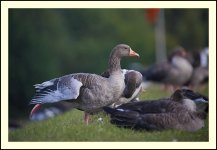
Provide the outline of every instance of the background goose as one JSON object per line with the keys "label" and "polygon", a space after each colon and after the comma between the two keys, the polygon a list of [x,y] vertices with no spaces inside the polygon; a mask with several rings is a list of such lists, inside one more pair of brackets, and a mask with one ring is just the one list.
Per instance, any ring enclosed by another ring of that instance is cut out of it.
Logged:
{"label": "background goose", "polygon": [[[127,103],[120,106],[114,109],[109,107],[104,107],[105,111],[110,114],[111,118],[111,123],[115,124],[120,127],[125,127],[137,129],[155,130],[172,129],[177,129],[189,131],[196,131],[204,126],[204,120],[206,117],[206,111],[208,107],[208,103],[207,98],[201,95],[190,90],[183,89],[181,90],[176,90],[173,95],[169,98],[156,100],[143,101],[131,103]],[[203,107],[199,107],[202,103]]]}
{"label": "background goose", "polygon": [[120,61],[122,57],[127,56],[140,56],[127,45],[125,44],[120,44],[115,46],[111,52],[108,65],[108,71],[110,75],[108,79],[99,75],[86,73],[80,73],[70,74],[44,82],[40,84],[35,84],[36,91],[35,95],[29,104],[36,104],[32,110],[30,116],[39,108],[41,104],[48,103],[52,103],[61,101],[65,100],[72,103],[73,107],[84,111],[85,113],[84,119],[86,124],[88,124],[89,118],[89,114],[104,106],[110,105],[118,100],[122,94],[124,89],[124,78],[122,74],[121,69]]}
{"label": "background goose", "polygon": [[209,69],[208,71],[209,66],[208,64],[209,60],[208,59],[209,57],[208,48],[205,48],[201,50],[202,51],[191,53],[189,51],[188,55],[188,59],[194,67],[192,75],[188,82],[185,85],[190,87],[191,89],[196,90],[198,89],[196,88],[208,82],[209,74]]}
{"label": "background goose", "polygon": [[[133,70],[122,69],[123,77],[124,75],[125,87],[122,96],[120,97],[118,101],[112,104],[111,107],[116,107],[122,104],[132,101],[137,101],[139,100],[138,96],[143,90],[142,84],[143,78],[142,74],[140,72]],[[108,71],[105,71],[102,75],[103,77],[107,77],[108,78],[110,76]]]}
{"label": "background goose", "polygon": [[200,66],[195,68],[194,69],[194,70],[191,77],[189,81],[189,84],[190,88],[195,89],[195,91],[197,87],[203,85],[203,84],[208,82],[209,74],[208,69],[209,68]]}
{"label": "background goose", "polygon": [[145,81],[151,81],[165,84],[166,85],[172,85],[174,89],[185,84],[190,78],[192,74],[193,70],[193,68],[189,61],[185,58],[186,54],[186,51],[181,47],[177,47],[172,54],[168,57],[168,61],[163,62],[155,64],[144,71],[141,72],[143,76]]}

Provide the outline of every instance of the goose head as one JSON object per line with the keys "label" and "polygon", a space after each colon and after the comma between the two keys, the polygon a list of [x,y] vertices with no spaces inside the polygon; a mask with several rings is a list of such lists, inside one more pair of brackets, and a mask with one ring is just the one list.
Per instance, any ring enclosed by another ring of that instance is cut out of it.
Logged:
{"label": "goose head", "polygon": [[188,97],[187,97],[183,91],[184,90],[179,89],[177,90],[172,94],[171,99],[172,100],[180,103],[186,106],[187,109],[191,111],[196,111],[196,104]]}
{"label": "goose head", "polygon": [[111,73],[117,71],[121,72],[121,68],[120,61],[122,57],[126,57],[126,56],[130,57],[134,56],[139,57],[139,54],[132,50],[131,47],[125,44],[119,44],[117,45],[112,49],[109,60],[109,72]]}
{"label": "goose head", "polygon": [[199,112],[208,112],[208,97],[205,96],[200,94],[201,93],[193,92],[192,90],[188,89],[181,89],[184,96],[192,100],[196,105],[196,110]]}
{"label": "goose head", "polygon": [[175,47],[168,57],[168,60],[171,61],[173,57],[177,56],[182,57],[186,57],[187,56],[187,52],[186,51],[183,47],[179,46]]}
{"label": "goose head", "polygon": [[111,56],[115,56],[119,58],[126,56],[134,56],[139,57],[139,54],[132,50],[131,47],[125,44],[120,44],[116,45],[113,49],[111,53]]}
{"label": "goose head", "polygon": [[188,89],[180,89],[176,90],[173,94],[172,93],[171,100],[179,102],[185,105],[189,110],[194,111],[204,112],[208,112],[208,99],[207,97]]}

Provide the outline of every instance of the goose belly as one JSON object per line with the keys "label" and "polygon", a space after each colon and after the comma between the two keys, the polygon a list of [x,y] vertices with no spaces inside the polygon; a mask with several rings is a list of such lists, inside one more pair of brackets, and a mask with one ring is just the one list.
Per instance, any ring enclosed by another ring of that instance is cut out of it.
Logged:
{"label": "goose belly", "polygon": [[108,82],[106,83],[100,83],[92,89],[88,89],[88,88],[82,90],[83,93],[80,102],[79,100],[80,105],[80,109],[87,111],[91,111],[91,112],[105,106],[107,106],[117,101],[121,96],[123,92],[124,88],[124,79],[122,80],[118,78],[120,80],[108,80]]}

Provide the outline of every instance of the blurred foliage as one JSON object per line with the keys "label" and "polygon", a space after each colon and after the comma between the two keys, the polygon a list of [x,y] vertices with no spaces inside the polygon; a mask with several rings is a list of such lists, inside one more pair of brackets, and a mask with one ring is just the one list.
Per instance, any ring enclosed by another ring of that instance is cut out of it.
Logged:
{"label": "blurred foliage", "polygon": [[190,51],[197,51],[200,49],[208,46],[208,9],[169,9],[165,11],[165,16],[166,22],[165,20],[165,25],[167,32],[166,31],[167,48],[170,50],[179,44],[180,45]]}
{"label": "blurred foliage", "polygon": [[[30,110],[29,102],[34,94],[34,88],[32,85],[54,78],[71,73],[80,72],[101,73],[107,68],[108,58],[111,50],[116,44],[125,43],[131,46],[134,50],[140,54],[140,59],[132,58],[124,58],[121,63],[124,69],[132,62],[139,62],[144,65],[148,65],[154,62],[155,50],[154,26],[148,22],[145,16],[146,11],[143,9],[9,9],[9,117],[14,118],[22,116],[27,117]],[[186,48],[193,49],[198,49],[207,46],[208,42],[208,9],[165,9],[166,35],[166,42],[168,50],[177,45],[181,45]]]}

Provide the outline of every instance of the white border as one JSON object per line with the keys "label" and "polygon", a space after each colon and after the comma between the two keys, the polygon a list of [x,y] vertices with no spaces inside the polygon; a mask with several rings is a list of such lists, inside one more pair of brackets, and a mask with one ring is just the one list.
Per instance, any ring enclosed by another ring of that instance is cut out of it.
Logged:
{"label": "white border", "polygon": [[[216,96],[215,92],[216,88],[216,41],[216,1],[79,1],[22,1],[2,1],[1,4],[1,58],[1,105],[1,144],[2,148],[12,148],[14,149],[23,148],[21,149],[38,148],[42,149],[51,148],[55,149],[60,148],[77,148],[84,148],[88,149],[93,148],[109,148],[116,149],[120,148],[133,149],[147,149],[158,148],[162,149],[175,148],[184,148],[189,149],[194,148],[203,149],[212,148],[216,148],[216,108],[215,110],[216,102]],[[209,142],[85,142],[85,144],[82,142],[8,142],[8,9],[11,8],[209,8],[209,57],[210,63],[209,76],[209,89],[210,103],[211,103],[209,111]]]}

